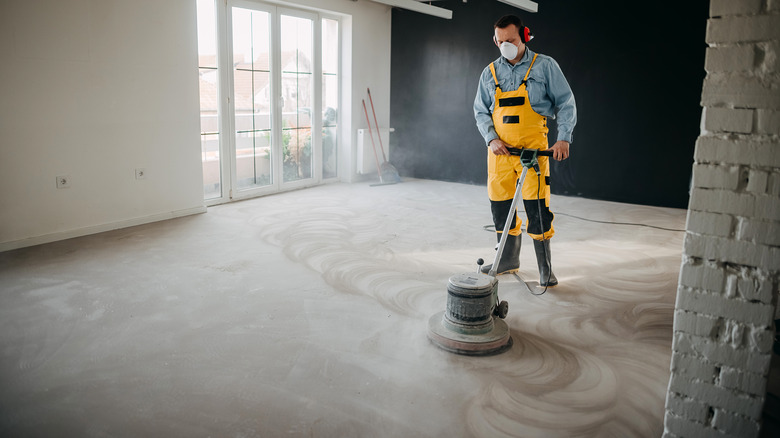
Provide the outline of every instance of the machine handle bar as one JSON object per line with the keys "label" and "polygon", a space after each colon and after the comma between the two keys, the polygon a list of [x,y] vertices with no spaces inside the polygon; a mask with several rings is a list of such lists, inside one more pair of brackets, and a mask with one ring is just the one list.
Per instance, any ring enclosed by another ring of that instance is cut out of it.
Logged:
{"label": "machine handle bar", "polygon": [[507,148],[510,154],[510,155],[521,156],[528,151],[528,153],[535,151],[537,156],[553,156],[553,151],[549,149],[545,150],[541,150],[522,148]]}

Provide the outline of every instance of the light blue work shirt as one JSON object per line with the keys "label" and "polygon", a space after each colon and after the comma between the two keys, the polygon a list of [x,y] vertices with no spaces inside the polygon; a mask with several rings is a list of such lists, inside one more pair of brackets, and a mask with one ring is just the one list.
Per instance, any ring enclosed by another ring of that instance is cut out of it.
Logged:
{"label": "light blue work shirt", "polygon": [[[549,56],[538,54],[526,84],[531,107],[537,114],[557,120],[557,140],[571,143],[573,130],[576,123],[576,108],[574,96],[557,62]],[[495,81],[488,65],[481,75],[474,103],[474,110],[477,126],[487,145],[498,136],[493,125],[492,114],[495,102]],[[519,62],[513,66],[502,56],[494,62],[498,84],[502,91],[514,91],[518,89],[531,63],[534,53],[526,46],[525,53]]]}

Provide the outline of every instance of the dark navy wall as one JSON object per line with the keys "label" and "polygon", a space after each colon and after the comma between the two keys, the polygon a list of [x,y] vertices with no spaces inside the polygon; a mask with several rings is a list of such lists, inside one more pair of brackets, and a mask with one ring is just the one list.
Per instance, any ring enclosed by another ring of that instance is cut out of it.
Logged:
{"label": "dark navy wall", "polygon": [[[641,11],[624,1],[587,2],[579,0],[558,0],[539,3],[539,13],[528,13],[493,0],[451,0],[432,3],[454,11],[452,21],[394,8],[392,24],[391,114],[393,162],[402,176],[485,185],[487,149],[476,127],[472,107],[479,76],[484,67],[500,55],[492,40],[492,24],[505,13],[517,13],[536,36],[528,47],[555,58],[569,81],[577,100],[578,118],[570,159],[552,166],[552,193],[639,204],[687,208],[694,148],[700,125],[702,81],[704,77],[705,33],[709,2],[704,0],[670,3]],[[555,122],[550,120],[550,143],[555,142]]]}

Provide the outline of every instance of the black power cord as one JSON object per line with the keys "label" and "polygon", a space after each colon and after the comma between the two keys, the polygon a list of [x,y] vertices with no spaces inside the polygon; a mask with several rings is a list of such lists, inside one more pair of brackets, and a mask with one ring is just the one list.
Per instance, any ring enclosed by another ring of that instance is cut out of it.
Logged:
{"label": "black power cord", "polygon": [[[676,229],[657,226],[645,224],[637,223],[624,222],[604,221],[586,218],[566,213],[556,212],[555,215],[560,215],[570,217],[581,220],[590,222],[617,225],[638,226],[658,229],[666,231],[677,232],[685,232],[688,230],[680,229]],[[491,224],[483,226],[483,230],[490,232],[495,232],[495,226]]]}
{"label": "black power cord", "polygon": [[[549,240],[545,238],[545,232],[543,223],[541,198],[540,197],[541,177],[541,173],[538,164],[534,164],[534,170],[536,171],[538,180],[537,185],[537,199],[539,218],[539,223],[542,233],[542,241]],[[544,256],[548,266],[548,277],[545,283],[544,289],[541,293],[537,294],[532,293],[530,294],[538,296],[543,295],[547,291],[552,273],[551,259],[547,253],[547,246],[543,244]]]}
{"label": "black power cord", "polygon": [[[675,229],[638,223],[603,221],[585,218],[570,214],[557,212],[557,214],[595,223],[618,225],[639,226],[675,232],[684,232],[687,230]],[[537,174],[537,200],[540,225],[542,231],[543,240],[549,240],[544,238],[545,231],[544,231],[541,200],[540,194],[541,180],[541,173],[538,164],[534,164],[534,169]],[[546,294],[552,274],[551,260],[547,252],[546,244],[543,248],[545,258],[549,266],[548,277],[545,283],[545,287],[542,292],[537,294],[529,291],[532,295],[538,296]],[[484,225],[483,229],[491,232],[495,232],[495,225]]]}
{"label": "black power cord", "polygon": [[598,223],[611,224],[618,225],[639,226],[658,229],[667,231],[678,232],[684,232],[687,230],[681,229],[676,229],[657,226],[645,224],[637,223],[624,222],[604,221],[597,220],[585,218],[570,214],[557,212],[554,214],[558,214],[586,221]]}
{"label": "black power cord", "polygon": [[[533,168],[537,175],[537,199],[539,219],[539,224],[542,231],[543,240],[549,240],[544,238],[545,234],[543,223],[542,208],[540,193],[541,181],[541,173],[538,164],[534,164]],[[529,293],[535,296],[541,296],[547,292],[552,274],[551,260],[547,252],[547,247],[543,246],[545,260],[548,262],[548,277],[545,283],[544,290],[540,293],[535,293],[531,292],[529,287]],[[488,231],[491,226],[495,231],[495,225],[487,225],[482,228]],[[517,214],[516,210],[513,212],[509,211],[509,214]],[[522,281],[522,280],[515,272],[515,276]],[[518,190],[522,190],[522,186],[521,188]]]}

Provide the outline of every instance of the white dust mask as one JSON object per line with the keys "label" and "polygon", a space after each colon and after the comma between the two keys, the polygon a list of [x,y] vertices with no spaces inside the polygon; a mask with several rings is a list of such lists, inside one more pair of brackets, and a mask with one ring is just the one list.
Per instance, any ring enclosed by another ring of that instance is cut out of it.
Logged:
{"label": "white dust mask", "polygon": [[512,60],[516,58],[518,54],[518,47],[510,42],[504,42],[500,44],[499,48],[502,56],[508,60]]}

